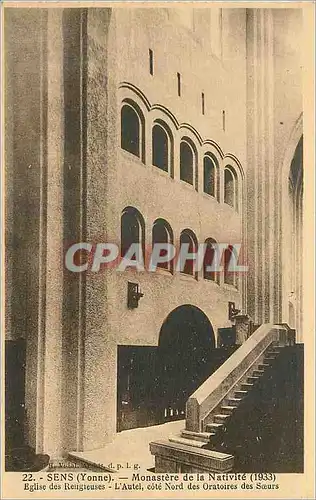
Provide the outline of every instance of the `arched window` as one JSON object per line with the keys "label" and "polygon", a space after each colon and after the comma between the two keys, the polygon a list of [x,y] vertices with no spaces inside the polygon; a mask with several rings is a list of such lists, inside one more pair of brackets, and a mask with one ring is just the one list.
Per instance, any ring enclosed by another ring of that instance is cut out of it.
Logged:
{"label": "arched window", "polygon": [[203,164],[204,168],[204,192],[212,196],[216,197],[217,195],[217,167],[214,161],[211,157],[206,155],[207,156],[204,156]]}
{"label": "arched window", "polygon": [[209,267],[215,264],[216,266],[216,246],[217,244],[215,240],[211,238],[208,238],[205,242],[206,247],[205,249],[203,265],[203,275],[204,279],[215,281],[218,283],[219,281],[219,276],[218,272],[208,270],[208,266]]}
{"label": "arched window", "polygon": [[[224,283],[234,286],[237,288],[238,284],[237,274],[234,270],[234,265],[232,264],[236,264],[237,257],[234,248],[230,245],[225,249],[224,254]],[[229,265],[231,265],[232,269],[229,269]]]}
{"label": "arched window", "polygon": [[121,217],[121,256],[123,257],[126,253],[132,244],[141,244],[141,250],[144,256],[145,244],[144,238],[145,228],[144,220],[140,212],[136,208],[132,207],[128,207],[123,210]]}
{"label": "arched window", "polygon": [[171,156],[171,146],[169,137],[165,127],[158,123],[155,123],[152,130],[152,165],[156,166],[162,170],[167,172],[170,170]]}
{"label": "arched window", "polygon": [[[152,231],[152,243],[153,247],[156,243],[160,243],[164,244],[166,243],[173,244],[173,235],[171,227],[168,222],[162,219],[157,219],[154,223]],[[171,272],[173,271],[173,261],[163,262],[157,264],[157,268],[158,267],[165,269]],[[166,251],[162,250],[160,255],[166,255]]]}
{"label": "arched window", "polygon": [[143,160],[144,160],[144,119],[140,109],[136,104],[131,101],[125,101],[121,109],[121,148],[129,152]]}
{"label": "arched window", "polygon": [[180,179],[192,185],[194,181],[194,175],[196,160],[196,154],[193,148],[187,140],[182,140],[180,144]]}
{"label": "arched window", "polygon": [[224,202],[237,210],[238,210],[238,182],[236,173],[233,168],[229,166],[225,168],[224,173]]}
{"label": "arched window", "polygon": [[[187,252],[196,254],[198,249],[198,245],[196,237],[194,233],[188,229],[182,231],[180,238],[180,249],[183,245],[187,245]],[[182,272],[187,275],[196,276],[196,262],[192,259],[186,259]]]}

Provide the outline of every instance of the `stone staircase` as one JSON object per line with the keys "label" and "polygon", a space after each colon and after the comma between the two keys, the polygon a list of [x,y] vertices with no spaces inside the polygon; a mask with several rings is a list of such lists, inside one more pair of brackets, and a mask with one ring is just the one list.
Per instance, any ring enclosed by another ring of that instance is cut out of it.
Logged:
{"label": "stone staircase", "polygon": [[214,443],[214,447],[219,442],[228,422],[232,419],[235,412],[242,401],[246,398],[250,391],[254,388],[258,381],[276,360],[282,348],[277,341],[270,343],[265,351],[259,356],[240,378],[236,380],[232,386],[222,399],[219,404],[215,406],[204,421],[204,431],[193,431],[185,429],[178,435],[173,435],[169,437],[169,441],[198,448],[204,448],[207,444],[207,449]]}
{"label": "stone staircase", "polygon": [[287,348],[295,343],[292,330],[285,324],[263,324],[255,330],[253,334],[188,398],[186,405],[185,429],[164,439],[150,443],[150,451],[155,457],[155,472],[164,472],[176,471],[185,472],[212,472],[216,471],[227,472],[233,470],[236,457],[234,449],[229,444],[229,440],[235,441],[241,427],[240,416],[242,414],[242,424],[246,425],[252,418],[251,411],[256,416],[255,408],[247,404],[256,394],[264,389],[261,382],[269,378],[269,371],[274,372],[277,367],[278,357],[282,358],[283,347]]}

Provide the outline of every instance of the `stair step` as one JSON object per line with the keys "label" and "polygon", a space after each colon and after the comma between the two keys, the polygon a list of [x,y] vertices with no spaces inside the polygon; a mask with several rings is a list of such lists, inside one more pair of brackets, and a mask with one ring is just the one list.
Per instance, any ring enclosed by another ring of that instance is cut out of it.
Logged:
{"label": "stair step", "polygon": [[214,423],[208,424],[206,426],[206,431],[208,432],[215,431],[215,432],[223,427],[223,425],[222,423],[218,423],[212,422]]}
{"label": "stair step", "polygon": [[262,369],[264,370],[265,369],[271,366],[269,365],[271,364],[266,363],[262,363],[258,365],[259,370]]}
{"label": "stair step", "polygon": [[271,350],[269,349],[267,350],[266,350],[264,354],[269,356],[269,355],[273,356],[277,356],[280,352],[280,349],[275,349]]}
{"label": "stair step", "polygon": [[259,377],[263,375],[264,374],[264,370],[256,370],[253,372],[253,376],[259,376]]}
{"label": "stair step", "polygon": [[236,404],[238,405],[242,400],[242,398],[241,398],[232,397],[228,399],[227,404],[229,406],[236,406]]}
{"label": "stair step", "polygon": [[225,405],[220,407],[221,411],[222,411],[226,412],[225,411],[229,412],[230,415],[236,408],[237,410],[237,406],[230,406],[226,405],[225,407]]}
{"label": "stair step", "polygon": [[181,444],[198,448],[202,448],[205,444],[205,442],[191,439],[184,438],[180,436],[169,436],[168,441],[176,443]]}
{"label": "stair step", "polygon": [[226,421],[226,420],[230,418],[230,415],[224,414],[218,414],[214,415],[214,422],[217,423],[222,423]]}
{"label": "stair step", "polygon": [[281,349],[275,349],[271,350],[267,350],[265,353],[265,355],[270,356],[270,355],[275,356],[275,357],[279,355],[281,351],[279,350]]}
{"label": "stair step", "polygon": [[274,360],[278,357],[277,356],[273,356],[269,355],[271,356],[266,356],[264,359],[264,363],[266,363],[267,361],[268,364],[274,361],[276,361]]}
{"label": "stair step", "polygon": [[251,377],[247,377],[247,382],[249,383],[253,383],[253,384],[258,381],[260,377],[258,376],[249,376]]}
{"label": "stair step", "polygon": [[239,390],[237,391],[233,394],[237,397],[245,397],[248,393],[248,391],[246,390]]}
{"label": "stair step", "polygon": [[197,432],[185,430],[182,430],[181,433],[181,437],[188,439],[199,441],[206,443],[208,443],[210,439],[216,433],[208,432]]}
{"label": "stair step", "polygon": [[245,382],[247,383],[242,383],[241,385],[241,389],[247,391],[251,390],[254,386],[254,384],[249,382]]}

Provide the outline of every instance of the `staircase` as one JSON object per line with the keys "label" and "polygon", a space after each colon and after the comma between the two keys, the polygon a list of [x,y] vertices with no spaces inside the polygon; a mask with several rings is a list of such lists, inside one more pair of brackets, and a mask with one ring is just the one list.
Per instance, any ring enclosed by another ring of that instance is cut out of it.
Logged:
{"label": "staircase", "polygon": [[221,440],[227,425],[232,419],[232,417],[242,402],[257,384],[259,380],[276,361],[282,348],[277,341],[273,341],[267,348],[255,361],[248,369],[233,385],[218,405],[212,409],[205,420],[204,425],[205,431],[198,432],[185,429],[181,431],[181,435],[170,436],[168,441],[183,444],[184,444],[204,449],[205,445],[217,447]]}
{"label": "staircase", "polygon": [[303,448],[304,436],[304,389],[303,385],[304,369],[304,351],[302,343],[291,346],[285,346],[281,348],[277,358],[257,381],[253,388],[241,402],[226,425],[222,438],[216,444],[212,443],[207,444],[206,448],[225,453],[231,453],[234,457],[234,472],[248,472],[302,473],[304,469],[304,452]]}
{"label": "staircase", "polygon": [[[185,429],[175,435],[169,436],[168,440],[150,443],[151,452],[155,455],[156,470],[160,472],[169,472],[166,464],[179,471],[208,472],[217,470],[226,471],[232,470],[235,456],[234,449],[227,446],[227,428],[230,435],[238,435],[239,427],[235,426],[236,416],[242,414],[243,420],[247,425],[247,419],[253,408],[245,403],[251,399],[251,395],[256,393],[258,386],[261,392],[265,385],[260,383],[278,363],[283,348],[293,344],[293,331],[285,324],[280,325],[264,324],[258,328],[189,398],[186,404],[186,412]],[[200,464],[204,461],[203,468]]]}

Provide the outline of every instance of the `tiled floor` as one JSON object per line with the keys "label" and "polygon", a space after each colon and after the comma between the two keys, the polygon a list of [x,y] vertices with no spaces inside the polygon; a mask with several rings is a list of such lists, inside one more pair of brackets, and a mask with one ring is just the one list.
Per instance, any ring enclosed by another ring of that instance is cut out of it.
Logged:
{"label": "tiled floor", "polygon": [[179,434],[181,430],[185,428],[185,420],[171,422],[160,425],[123,431],[117,434],[113,442],[100,449],[83,452],[73,452],[69,453],[69,458],[78,459],[82,464],[103,466],[109,470],[121,472],[135,470],[146,470],[154,468],[154,458],[151,454],[149,448],[149,442],[161,439],[167,439],[170,435]]}

